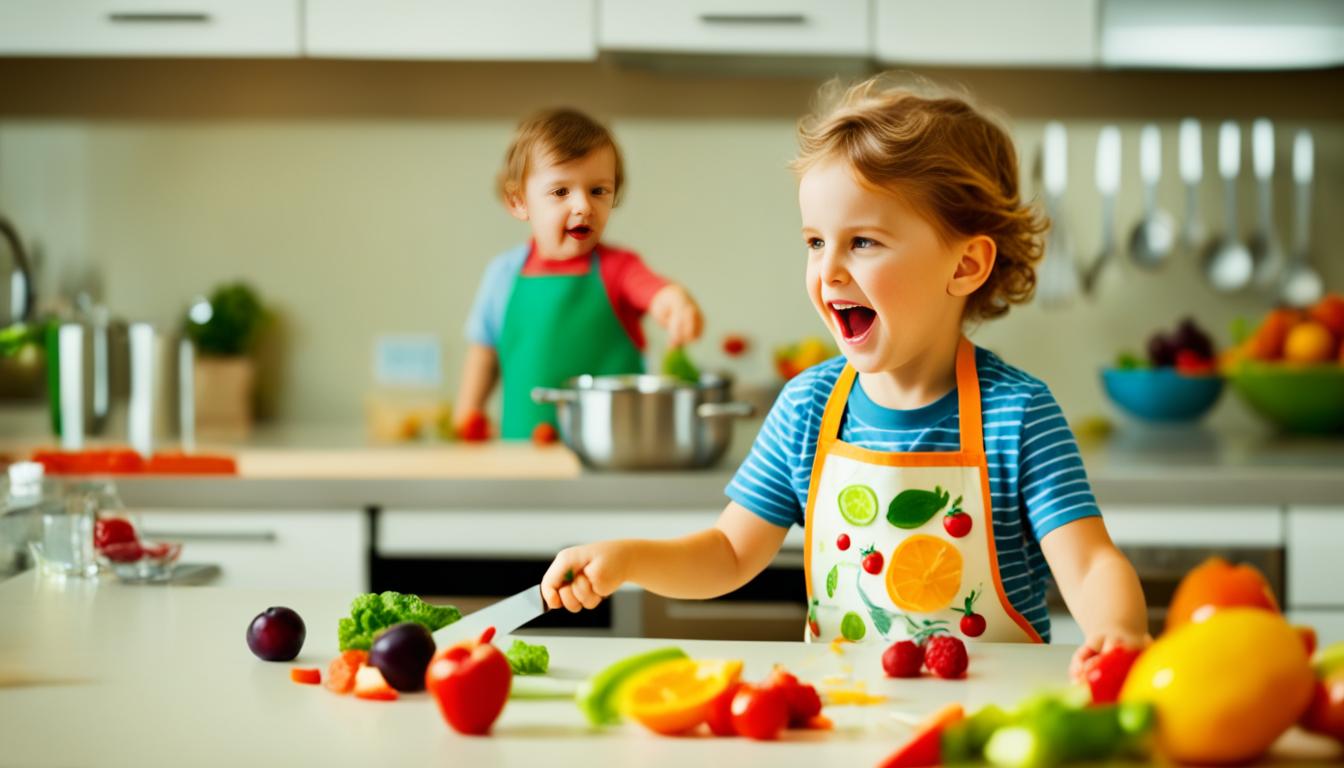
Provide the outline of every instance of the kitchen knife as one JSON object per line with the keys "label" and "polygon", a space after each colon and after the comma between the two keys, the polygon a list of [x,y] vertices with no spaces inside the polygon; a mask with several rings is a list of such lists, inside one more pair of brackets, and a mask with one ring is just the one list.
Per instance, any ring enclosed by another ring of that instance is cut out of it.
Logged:
{"label": "kitchen knife", "polygon": [[542,614],[547,610],[538,584],[487,607],[478,610],[454,623],[440,629],[433,634],[437,648],[445,648],[460,642],[478,638],[484,630],[491,626],[495,627],[497,635],[509,634]]}

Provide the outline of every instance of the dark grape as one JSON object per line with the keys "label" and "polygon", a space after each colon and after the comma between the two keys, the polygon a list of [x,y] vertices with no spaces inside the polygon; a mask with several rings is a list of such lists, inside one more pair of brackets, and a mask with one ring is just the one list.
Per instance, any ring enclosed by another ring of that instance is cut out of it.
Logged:
{"label": "dark grape", "polygon": [[1167,336],[1159,332],[1150,337],[1147,347],[1149,362],[1155,367],[1170,367],[1175,365],[1177,348]]}
{"label": "dark grape", "polygon": [[378,635],[372,644],[368,662],[379,669],[385,679],[394,689],[407,692],[423,690],[427,666],[435,652],[435,644],[431,634],[427,628],[417,622],[403,622],[393,626]]}
{"label": "dark grape", "polygon": [[249,625],[246,637],[249,649],[259,658],[269,661],[286,661],[294,659],[300,651],[306,637],[306,627],[300,615],[288,607],[271,607],[255,617]]}

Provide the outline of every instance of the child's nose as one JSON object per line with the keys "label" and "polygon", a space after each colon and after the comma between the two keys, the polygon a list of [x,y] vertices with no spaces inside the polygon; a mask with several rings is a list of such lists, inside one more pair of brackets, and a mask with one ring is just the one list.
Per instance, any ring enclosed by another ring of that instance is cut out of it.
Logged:
{"label": "child's nose", "polygon": [[843,261],[840,249],[833,249],[828,247],[823,252],[821,267],[821,276],[823,281],[830,284],[843,284],[849,281],[847,270]]}
{"label": "child's nose", "polygon": [[585,192],[574,192],[570,197],[573,212],[577,214],[587,214],[591,212],[592,208],[592,200],[589,194]]}

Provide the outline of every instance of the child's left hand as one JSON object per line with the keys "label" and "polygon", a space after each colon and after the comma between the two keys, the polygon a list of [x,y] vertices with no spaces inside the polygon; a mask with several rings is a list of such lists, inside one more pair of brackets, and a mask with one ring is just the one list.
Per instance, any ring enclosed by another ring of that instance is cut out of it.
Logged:
{"label": "child's left hand", "polygon": [[698,339],[702,330],[703,321],[699,307],[683,286],[675,284],[667,284],[655,294],[650,304],[649,312],[657,323],[668,331],[668,346],[676,347]]}
{"label": "child's left hand", "polygon": [[1070,664],[1070,678],[1075,682],[1083,682],[1086,669],[1086,662],[1090,659],[1106,652],[1117,646],[1135,650],[1145,650],[1152,642],[1152,635],[1145,634],[1141,637],[1122,630],[1094,634],[1088,637],[1075,653]]}

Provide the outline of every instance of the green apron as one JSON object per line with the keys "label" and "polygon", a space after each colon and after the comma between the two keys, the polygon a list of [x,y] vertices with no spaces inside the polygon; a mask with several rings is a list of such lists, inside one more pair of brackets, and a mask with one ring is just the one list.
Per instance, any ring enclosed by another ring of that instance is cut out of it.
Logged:
{"label": "green apron", "polygon": [[502,379],[502,415],[501,436],[505,439],[526,439],[540,422],[555,424],[555,405],[534,403],[530,395],[534,387],[559,387],[569,378],[584,374],[601,375],[643,373],[643,357],[616,316],[600,274],[598,249],[594,248],[588,273],[581,275],[518,275],[514,280],[497,349]]}

